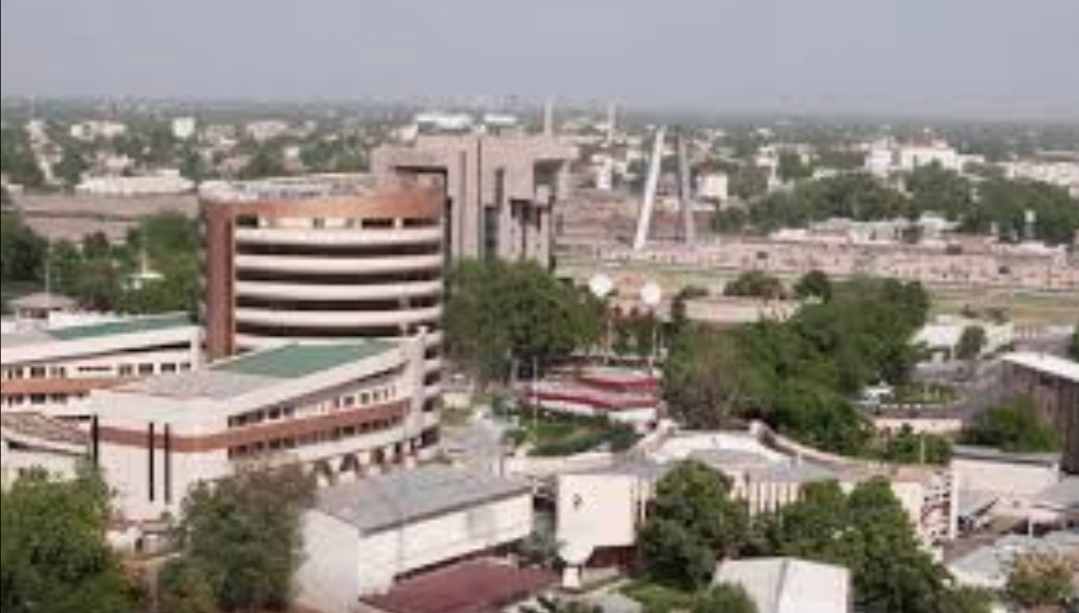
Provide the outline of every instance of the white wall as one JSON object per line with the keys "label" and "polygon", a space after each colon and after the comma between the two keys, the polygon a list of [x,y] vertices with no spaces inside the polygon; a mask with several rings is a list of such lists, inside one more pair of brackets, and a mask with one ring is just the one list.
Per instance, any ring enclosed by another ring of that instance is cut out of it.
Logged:
{"label": "white wall", "polygon": [[956,457],[952,462],[952,468],[957,478],[959,490],[991,493],[1000,497],[1000,502],[996,507],[996,512],[1006,515],[1026,515],[1032,498],[1060,480],[1058,467],[1033,464],[1026,464],[962,458]]}
{"label": "white wall", "polygon": [[597,474],[593,475],[566,475],[559,477],[557,487],[557,541],[575,550],[594,548],[627,547],[634,545],[636,541],[640,505],[648,496],[640,479],[628,475]]}
{"label": "white wall", "polygon": [[360,537],[355,528],[319,512],[310,512],[304,515],[302,528],[305,541],[305,558],[296,576],[297,597],[299,604],[313,609],[330,613],[350,611],[358,599],[361,549],[357,544]]}
{"label": "white wall", "polygon": [[461,557],[521,541],[531,534],[533,527],[533,514],[531,494],[523,494],[511,499],[470,508],[466,510],[410,524],[403,529],[395,529],[368,536],[357,543],[360,554],[359,581],[359,596],[383,593],[389,589],[398,575],[436,565]]}

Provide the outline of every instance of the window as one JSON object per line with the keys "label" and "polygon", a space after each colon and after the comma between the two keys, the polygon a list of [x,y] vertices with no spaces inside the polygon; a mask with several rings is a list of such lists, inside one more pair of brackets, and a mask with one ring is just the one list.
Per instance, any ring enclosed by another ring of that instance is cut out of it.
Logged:
{"label": "window", "polygon": [[30,378],[35,379],[40,379],[46,377],[46,368],[42,366],[36,366],[30,368]]}
{"label": "window", "polygon": [[169,374],[177,372],[177,365],[173,363],[166,363],[161,365],[161,372],[164,373],[169,373]]}
{"label": "window", "polygon": [[155,369],[153,364],[140,364],[138,367],[138,371],[140,375],[150,375],[154,374]]}
{"label": "window", "polygon": [[66,378],[66,368],[62,366],[55,366],[50,368],[50,376],[54,378]]}
{"label": "window", "polygon": [[134,369],[132,365],[128,364],[124,364],[119,367],[119,376],[124,377],[131,377],[134,373]]}

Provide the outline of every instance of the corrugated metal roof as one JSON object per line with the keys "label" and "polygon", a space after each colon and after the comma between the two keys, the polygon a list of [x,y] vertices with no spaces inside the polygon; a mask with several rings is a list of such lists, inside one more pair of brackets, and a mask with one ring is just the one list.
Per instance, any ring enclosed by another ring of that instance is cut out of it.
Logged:
{"label": "corrugated metal roof", "polygon": [[485,472],[461,470],[445,466],[427,466],[415,470],[398,472],[324,490],[319,493],[315,507],[319,511],[350,525],[367,534],[383,531],[416,521],[448,514],[471,507],[519,495],[531,495],[531,484],[525,480],[501,478]]}

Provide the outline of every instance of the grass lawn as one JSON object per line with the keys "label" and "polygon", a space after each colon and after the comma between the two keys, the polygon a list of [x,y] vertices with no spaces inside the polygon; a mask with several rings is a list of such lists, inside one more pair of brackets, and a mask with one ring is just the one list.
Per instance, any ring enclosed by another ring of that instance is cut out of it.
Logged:
{"label": "grass lawn", "polygon": [[542,457],[567,456],[595,450],[605,446],[616,452],[624,451],[632,447],[640,438],[628,427],[609,423],[604,420],[547,415],[533,416],[530,412],[526,411],[519,416],[520,426],[515,436],[518,442],[530,444],[533,448],[532,455]]}
{"label": "grass lawn", "polygon": [[644,581],[634,582],[623,588],[622,593],[629,598],[636,601],[642,605],[644,610],[650,613],[670,613],[674,611],[690,610],[694,603],[694,595],[689,593]]}

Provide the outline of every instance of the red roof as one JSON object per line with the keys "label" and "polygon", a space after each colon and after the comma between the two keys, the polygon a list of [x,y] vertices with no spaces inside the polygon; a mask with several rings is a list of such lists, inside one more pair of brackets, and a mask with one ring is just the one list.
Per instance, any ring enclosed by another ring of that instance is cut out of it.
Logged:
{"label": "red roof", "polygon": [[492,560],[477,560],[463,563],[403,581],[386,595],[363,600],[367,604],[388,613],[495,613],[506,607],[523,601],[552,587],[557,581],[556,575],[540,570],[523,570]]}

